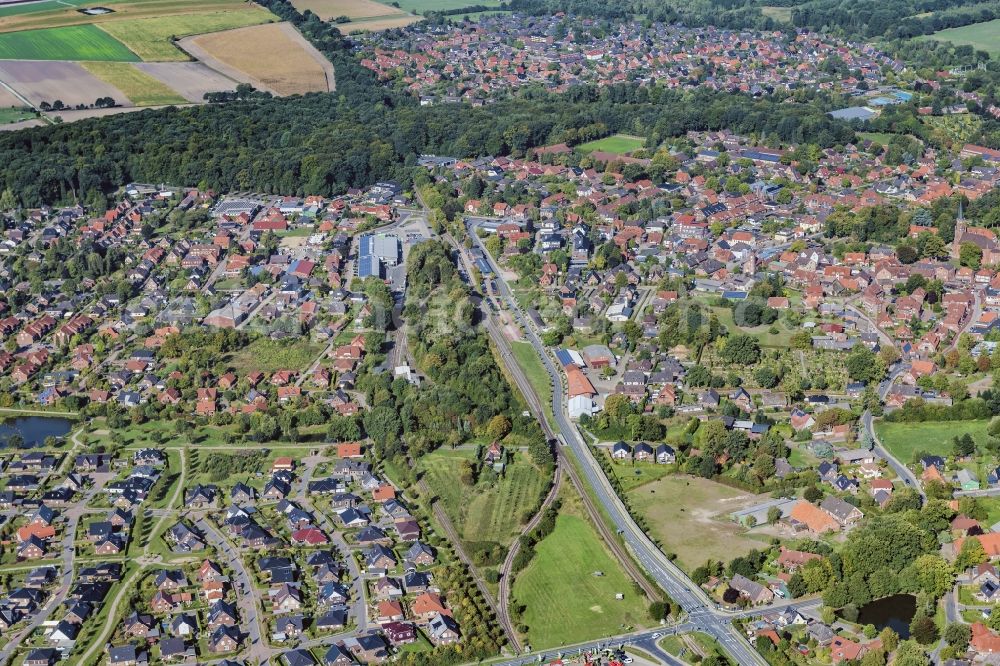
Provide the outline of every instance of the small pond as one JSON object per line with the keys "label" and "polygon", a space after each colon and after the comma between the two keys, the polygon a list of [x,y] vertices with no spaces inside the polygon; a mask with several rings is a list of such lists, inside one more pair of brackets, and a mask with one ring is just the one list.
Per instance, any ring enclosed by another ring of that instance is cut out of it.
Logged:
{"label": "small pond", "polygon": [[887,626],[892,629],[903,639],[910,638],[909,626],[916,612],[916,599],[913,595],[903,594],[898,594],[870,602],[859,609],[858,624],[863,625],[872,624],[880,631]]}
{"label": "small pond", "polygon": [[5,447],[9,445],[11,437],[17,434],[21,438],[25,447],[31,447],[40,445],[50,436],[61,438],[67,436],[73,428],[74,421],[61,417],[35,416],[23,416],[0,421],[0,447]]}

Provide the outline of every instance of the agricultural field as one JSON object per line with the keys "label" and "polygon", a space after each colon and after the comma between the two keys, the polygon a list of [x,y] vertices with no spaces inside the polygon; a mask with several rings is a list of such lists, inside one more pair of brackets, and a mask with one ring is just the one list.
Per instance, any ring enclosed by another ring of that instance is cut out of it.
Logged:
{"label": "agricultural field", "polygon": [[196,103],[202,102],[206,93],[234,90],[237,85],[235,81],[200,62],[168,62],[164,63],[134,63],[134,67],[158,80],[185,100]]}
{"label": "agricultural field", "polygon": [[459,463],[463,460],[472,460],[476,451],[471,445],[455,450],[440,449],[421,458],[417,463],[418,469],[424,473],[424,480],[439,499],[463,540],[467,542],[496,542],[508,545],[517,533],[525,511],[535,506],[538,498],[547,485],[547,480],[524,453],[518,452],[502,477],[492,482],[482,480],[471,490],[460,482]]}
{"label": "agricultural field", "polygon": [[0,125],[4,125],[12,123],[16,123],[35,118],[34,112],[29,109],[18,107],[0,107]]}
{"label": "agricultural field", "polygon": [[[528,626],[528,642],[536,650],[605,636],[640,627],[647,621],[645,597],[635,591],[633,584],[612,556],[584,515],[579,497],[567,490],[562,493],[563,504],[556,522],[555,530],[536,546],[536,553],[530,564],[516,576],[512,591],[513,601],[525,607],[521,622]],[[615,599],[617,594],[624,595],[622,600]]]}
{"label": "agricultural field", "polygon": [[933,40],[950,42],[956,45],[969,45],[978,50],[986,51],[994,59],[1000,56],[1000,19],[995,19],[990,21],[942,30],[929,35],[917,37],[918,40]]}
{"label": "agricultural field", "polygon": [[707,479],[688,476],[671,475],[630,490],[626,494],[635,512],[645,518],[652,537],[661,543],[664,551],[677,554],[677,563],[688,573],[709,559],[728,561],[753,549],[762,547],[762,542],[746,536],[743,529],[729,519],[729,514],[752,503],[756,496]]}
{"label": "agricultural field", "polygon": [[0,78],[13,88],[17,90],[36,107],[44,102],[52,103],[59,99],[67,106],[72,107],[78,104],[93,104],[98,97],[112,97],[118,104],[129,104],[130,101],[124,92],[90,73],[77,63],[68,62],[21,61],[10,60],[0,62]]}
{"label": "agricultural field", "polygon": [[493,7],[499,7],[501,1],[497,0],[397,0],[399,7],[404,10],[409,12],[422,14],[428,11],[442,11],[460,9],[474,5],[478,6]]}
{"label": "agricultural field", "polygon": [[372,0],[293,0],[292,5],[301,12],[309,10],[325,21],[343,16],[354,19],[400,14],[400,9]]}
{"label": "agricultural field", "polygon": [[[332,65],[290,25],[282,23],[248,27],[198,36],[182,42],[183,47],[216,69],[229,76],[250,82],[258,88],[279,95],[303,94],[309,92],[326,92],[334,89],[334,75]],[[261,52],[282,54],[280,58],[260,58]]]}
{"label": "agricultural field", "polygon": [[576,151],[583,154],[588,154],[595,151],[600,151],[617,154],[627,154],[643,147],[645,143],[645,139],[634,136],[620,134],[616,134],[611,136],[581,144],[576,147]]}
{"label": "agricultural field", "polygon": [[168,86],[158,79],[128,63],[110,62],[87,62],[81,64],[88,72],[119,89],[137,106],[181,104],[187,101]]}
{"label": "agricultural field", "polygon": [[880,421],[875,424],[877,434],[884,447],[903,464],[908,464],[912,461],[914,452],[926,451],[932,454],[947,456],[951,450],[953,437],[969,433],[980,448],[984,447],[988,439],[987,430],[989,420],[976,420],[974,421],[962,421],[901,423]]}
{"label": "agricultural field", "polygon": [[171,39],[204,34],[275,21],[277,17],[262,8],[246,5],[244,10],[236,11],[224,10],[109,22],[100,25],[102,29],[125,44],[145,61],[185,61],[190,58],[171,43]]}
{"label": "agricultural field", "polygon": [[342,25],[341,29],[348,34],[362,32],[373,32],[405,27],[420,20],[419,17],[404,13],[381,17],[372,17],[352,20],[351,22]]}
{"label": "agricultural field", "polygon": [[123,44],[98,28],[91,25],[73,26],[0,34],[0,59],[19,60],[122,61],[128,62],[140,60],[138,55],[130,50]]}

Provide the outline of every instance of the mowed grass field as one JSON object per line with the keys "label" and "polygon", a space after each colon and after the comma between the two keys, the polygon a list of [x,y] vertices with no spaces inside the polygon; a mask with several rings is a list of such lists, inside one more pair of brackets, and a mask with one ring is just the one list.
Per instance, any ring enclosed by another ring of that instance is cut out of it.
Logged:
{"label": "mowed grass field", "polygon": [[138,69],[129,63],[113,62],[85,62],[81,64],[87,71],[124,92],[133,103],[138,106],[181,104],[187,101],[165,84],[149,74]]}
{"label": "mowed grass field", "polygon": [[576,147],[577,152],[584,154],[588,154],[595,151],[600,151],[618,154],[624,154],[632,152],[644,146],[645,142],[644,138],[633,136],[620,134],[616,134],[611,136],[581,144]]}
{"label": "mowed grass field", "polygon": [[266,10],[255,6],[248,6],[238,11],[225,10],[111,22],[100,24],[102,29],[125,44],[146,61],[186,61],[190,58],[171,43],[170,39],[221,31],[276,21],[276,17]]}
{"label": "mowed grass field", "polygon": [[787,23],[791,22],[792,9],[791,7],[769,6],[764,6],[760,8],[763,15],[771,18],[776,21]]}
{"label": "mowed grass field", "polygon": [[[529,565],[516,576],[512,591],[512,598],[526,607],[521,621],[528,626],[528,641],[535,650],[621,633],[625,629],[642,627],[647,618],[647,603],[645,597],[635,591],[632,582],[613,558],[597,533],[584,516],[578,496],[565,489],[562,494],[563,503],[554,531],[536,546],[536,554]],[[624,598],[617,600],[615,594],[622,594]]]}
{"label": "mowed grass field", "polygon": [[80,25],[0,34],[0,59],[26,60],[122,61],[126,62],[139,61],[139,57],[122,43],[92,25]]}
{"label": "mowed grass field", "polygon": [[1000,19],[995,19],[990,21],[942,30],[929,35],[919,36],[916,40],[934,40],[950,42],[957,45],[971,45],[974,49],[988,52],[992,58],[1000,57]]}
{"label": "mowed grass field", "polygon": [[708,559],[728,561],[755,548],[761,548],[764,544],[743,534],[744,530],[729,519],[730,513],[753,503],[755,496],[704,478],[672,475],[629,490],[627,495],[634,510],[645,518],[652,537],[660,542],[664,551],[675,553],[679,565],[688,572],[701,565]]}
{"label": "mowed grass field", "polygon": [[988,440],[987,429],[989,421],[985,420],[968,421],[929,422],[915,423],[900,423],[880,421],[875,424],[876,432],[880,441],[891,454],[904,464],[910,464],[916,451],[926,451],[932,454],[948,456],[952,448],[952,439],[956,436],[961,436],[967,433],[971,435],[979,447],[984,447]]}
{"label": "mowed grass field", "polygon": [[517,534],[526,510],[535,507],[538,498],[547,486],[547,480],[524,453],[516,452],[514,460],[499,480],[491,484],[481,482],[472,488],[463,485],[459,478],[459,465],[462,460],[473,460],[475,453],[473,448],[452,449],[440,449],[418,460],[418,467],[431,490],[439,499],[463,540],[470,542],[493,541],[508,545]]}

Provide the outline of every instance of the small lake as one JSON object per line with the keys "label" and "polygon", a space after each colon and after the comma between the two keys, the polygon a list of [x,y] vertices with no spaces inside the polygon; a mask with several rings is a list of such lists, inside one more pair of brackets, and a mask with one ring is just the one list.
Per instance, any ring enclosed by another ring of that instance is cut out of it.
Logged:
{"label": "small lake", "polygon": [[887,626],[892,629],[903,639],[907,639],[910,635],[909,626],[916,612],[916,599],[913,595],[903,594],[898,594],[870,602],[859,609],[858,624],[863,625],[872,624],[880,631]]}
{"label": "small lake", "polygon": [[14,435],[19,435],[23,440],[25,447],[31,447],[41,445],[50,436],[61,438],[67,436],[72,429],[75,422],[69,419],[61,417],[35,416],[24,416],[0,421],[0,447],[8,446],[10,438]]}

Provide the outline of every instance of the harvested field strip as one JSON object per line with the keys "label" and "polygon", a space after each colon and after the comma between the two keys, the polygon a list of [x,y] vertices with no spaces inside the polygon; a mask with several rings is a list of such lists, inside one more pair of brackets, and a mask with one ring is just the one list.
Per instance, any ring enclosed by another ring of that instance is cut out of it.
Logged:
{"label": "harvested field strip", "polygon": [[100,97],[111,97],[118,104],[130,106],[131,102],[121,90],[94,76],[76,62],[50,61],[5,60],[0,62],[0,78],[37,107],[46,102],[51,104],[58,100],[63,102],[66,107],[73,108],[80,104],[90,106]]}
{"label": "harvested field strip", "polygon": [[[163,17],[110,22],[101,24],[100,28],[130,47],[145,61],[186,61],[190,58],[171,43],[170,39],[221,31],[275,21],[276,17],[268,11],[258,8],[248,8],[241,11],[216,11]],[[258,57],[262,51],[254,49]],[[247,43],[244,48],[256,46]]]}
{"label": "harvested field strip", "polygon": [[372,32],[397,28],[404,27],[421,20],[418,16],[402,15],[399,17],[375,17],[355,20],[340,26],[340,28],[349,34],[352,32]]}
{"label": "harvested field strip", "polygon": [[200,62],[168,62],[164,63],[138,63],[133,66],[160,81],[169,88],[191,102],[198,103],[203,102],[205,93],[235,90],[236,82]]}
{"label": "harvested field strip", "polygon": [[[310,92],[326,92],[333,88],[333,66],[290,25],[285,23],[255,26],[198,36],[182,43],[192,53],[211,66],[215,60],[224,66],[218,70],[228,74],[232,69],[242,73],[257,87],[282,95],[300,94]],[[281,53],[281,58],[261,58],[260,53]],[[208,55],[208,59],[201,57],[203,52]]]}
{"label": "harvested field strip", "polygon": [[133,103],[139,106],[181,104],[187,101],[175,91],[151,75],[138,69],[133,65],[128,63],[106,62],[84,62],[83,67],[92,74],[121,90],[126,94]]}
{"label": "harvested field strip", "polygon": [[120,42],[93,26],[84,25],[59,28],[0,34],[0,59],[20,60],[123,61],[137,61],[139,57]]}
{"label": "harvested field strip", "polygon": [[342,16],[346,16],[352,19],[399,14],[401,12],[397,8],[371,0],[293,0],[292,5],[301,12],[309,10],[324,20],[328,20]]}

